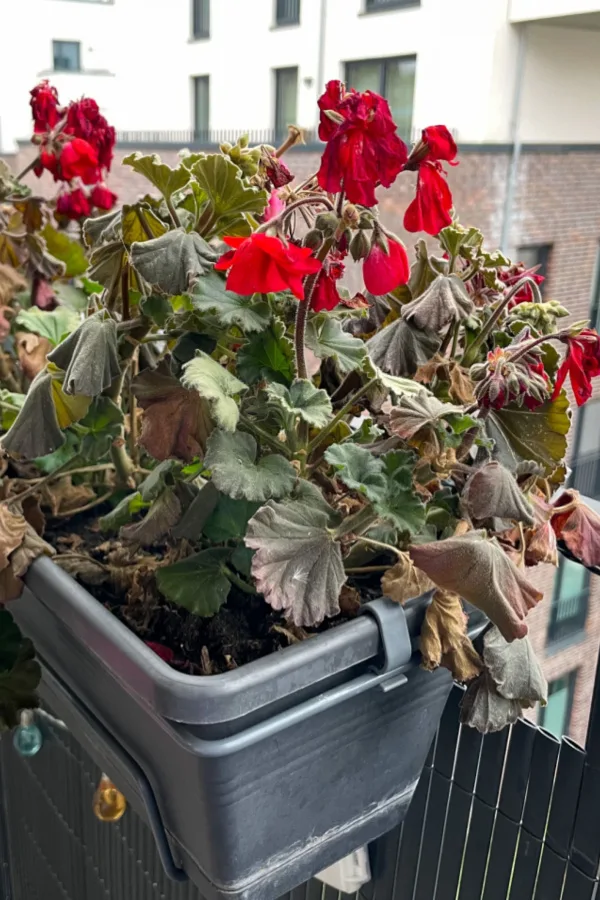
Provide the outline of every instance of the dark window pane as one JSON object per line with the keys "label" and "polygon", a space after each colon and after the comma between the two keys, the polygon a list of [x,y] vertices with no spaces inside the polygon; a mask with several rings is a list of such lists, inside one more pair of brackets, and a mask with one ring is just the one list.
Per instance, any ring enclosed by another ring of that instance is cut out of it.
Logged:
{"label": "dark window pane", "polygon": [[298,24],[300,20],[300,0],[277,0],[276,5],[276,25],[283,25]]}
{"label": "dark window pane", "polygon": [[192,0],[192,29],[193,37],[198,38],[208,38],[210,35],[210,0]]}
{"label": "dark window pane", "polygon": [[53,65],[55,71],[80,71],[80,42],[53,41]]}
{"label": "dark window pane", "polygon": [[584,495],[594,499],[600,499],[600,401],[591,401],[579,410],[575,444],[571,463],[573,471],[572,480],[573,487]]}
{"label": "dark window pane", "polygon": [[366,4],[365,8],[367,12],[374,11],[398,8],[409,6],[420,6],[420,0],[366,0]]}
{"label": "dark window pane", "polygon": [[540,724],[559,738],[569,732],[570,723],[576,676],[576,672],[572,672],[567,675],[552,682],[549,685],[547,706],[540,709]]}
{"label": "dark window pane", "polygon": [[416,61],[414,57],[354,61],[346,63],[346,82],[348,86],[362,92],[368,90],[381,94],[388,102],[399,132],[405,139],[410,139],[412,127],[412,120]]}
{"label": "dark window pane", "polygon": [[275,88],[275,130],[277,139],[287,136],[287,126],[296,123],[297,115],[298,69],[294,67],[275,70],[276,83]]}
{"label": "dark window pane", "polygon": [[560,562],[553,596],[548,629],[548,643],[552,644],[584,633],[588,607],[589,581],[589,573],[584,567],[563,557]]}
{"label": "dark window pane", "polygon": [[[517,249],[517,261],[521,262],[529,269],[538,266],[537,273],[547,279],[548,276],[550,257],[553,245],[547,244],[540,245],[522,246]],[[544,295],[545,285],[543,282],[540,286],[540,292]]]}
{"label": "dark window pane", "polygon": [[201,76],[193,78],[194,110],[194,136],[196,140],[208,141],[209,136],[209,95],[210,91],[209,86],[209,76]]}

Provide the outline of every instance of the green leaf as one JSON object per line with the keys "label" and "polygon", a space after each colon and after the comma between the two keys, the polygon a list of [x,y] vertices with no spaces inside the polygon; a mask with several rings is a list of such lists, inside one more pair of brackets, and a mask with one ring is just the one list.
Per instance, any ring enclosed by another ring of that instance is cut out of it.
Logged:
{"label": "green leaf", "polygon": [[253,436],[242,432],[230,433],[216,429],[209,437],[204,461],[207,468],[211,470],[212,481],[221,492],[235,499],[243,499],[260,502],[285,496],[292,491],[297,477],[296,469],[282,456],[275,453],[260,457],[257,461],[258,445]]}
{"label": "green leaf", "polygon": [[305,342],[311,351],[319,358],[333,358],[336,362],[339,369],[344,374],[359,368],[367,357],[367,351],[364,342],[343,331],[340,323],[334,319],[328,318],[315,317],[307,323]]}
{"label": "green leaf", "polygon": [[80,322],[79,316],[72,310],[65,307],[59,307],[52,311],[44,311],[36,307],[21,311],[16,318],[15,323],[21,330],[28,331],[47,338],[54,348],[66,337],[77,328]]}
{"label": "green leaf", "polygon": [[46,357],[64,371],[63,389],[66,393],[94,397],[102,393],[121,372],[117,343],[117,326],[115,320],[103,309],[84,319],[77,329]]}
{"label": "green leaf", "polygon": [[329,527],[328,513],[319,506],[298,500],[279,503],[270,501],[258,511],[249,522],[245,540],[246,546],[256,551],[252,564],[252,572],[257,588],[274,609],[282,610],[285,616],[299,626],[314,626],[339,612],[339,593],[346,579],[343,565],[340,544],[334,539]]}
{"label": "green leaf", "polygon": [[352,443],[336,444],[329,447],[324,454],[325,458],[336,470],[337,475],[350,489],[359,491],[365,495],[371,500],[376,500],[384,494],[386,489],[386,478],[384,472],[384,463],[380,457],[375,457],[369,450]]}
{"label": "green leaf", "polygon": [[16,727],[19,723],[21,710],[35,709],[38,705],[36,690],[41,677],[40,665],[34,660],[34,649],[30,640],[23,637],[11,614],[5,610],[0,610],[0,730]]}
{"label": "green leaf", "polygon": [[133,205],[124,205],[122,210],[121,221],[122,237],[125,244],[130,245],[135,242],[143,242],[151,238],[157,238],[169,231],[167,225],[159,219],[146,204],[138,203]]}
{"label": "green leaf", "polygon": [[395,376],[413,376],[419,367],[425,364],[434,356],[440,345],[440,341],[435,334],[413,328],[405,319],[399,318],[375,334],[367,343],[368,353],[373,363],[385,372]]}
{"label": "green leaf", "polygon": [[149,507],[150,503],[143,500],[139,490],[123,498],[110,512],[103,516],[98,521],[99,526],[102,531],[118,532],[119,528],[132,521],[136,514]]}
{"label": "green leaf", "polygon": [[153,501],[167,488],[174,486],[182,468],[182,464],[177,459],[168,459],[159,463],[147,476],[139,486],[139,490],[144,501],[149,502]]}
{"label": "green leaf", "polygon": [[380,516],[392,524],[402,532],[413,535],[418,534],[425,524],[426,514],[426,508],[413,489],[412,476],[414,468],[414,455],[406,451],[393,451],[382,457],[385,467],[386,485],[385,492],[374,501],[373,505]]}
{"label": "green leaf", "polygon": [[72,278],[85,273],[88,267],[88,263],[84,249],[79,242],[70,238],[66,232],[57,230],[48,223],[41,232],[46,244],[48,251],[52,256],[65,264],[64,278]]}
{"label": "green leaf", "polygon": [[287,415],[294,418],[298,417],[317,428],[323,428],[329,422],[333,412],[332,405],[326,390],[316,388],[312,381],[302,379],[293,381],[289,389],[285,386],[277,383],[267,384],[266,389],[267,395],[279,405]]}
{"label": "green leaf", "polygon": [[200,351],[196,357],[184,365],[184,371],[181,381],[185,388],[196,390],[200,395],[209,401],[212,414],[222,428],[234,432],[239,419],[239,411],[237,403],[233,398],[240,393],[247,390],[247,385],[240,381],[217,362],[206,354]]}
{"label": "green leaf", "polygon": [[174,169],[162,162],[158,154],[145,155],[137,151],[122,159],[123,165],[128,165],[135,171],[142,175],[155,186],[166,199],[170,199],[173,194],[187,185],[190,179],[190,172],[181,164]]}
{"label": "green leaf", "polygon": [[228,158],[220,154],[210,154],[195,162],[191,168],[191,172],[207,199],[207,205],[211,212],[210,235],[237,234],[248,234],[251,230],[246,216],[262,214],[268,201],[268,192],[243,183],[240,168]]}
{"label": "green leaf", "polygon": [[189,234],[181,229],[176,229],[152,240],[133,243],[130,250],[131,264],[146,282],[169,295],[179,295],[191,290],[199,279],[217,259],[217,255],[207,242],[196,232]]}
{"label": "green leaf", "polygon": [[[88,294],[82,289],[71,284],[57,281],[53,283],[52,287],[55,293],[62,305],[67,307],[78,313],[83,312],[88,308]],[[100,290],[103,288],[99,285]]]}
{"label": "green leaf", "polygon": [[88,247],[96,247],[107,240],[114,241],[120,237],[121,210],[115,210],[100,216],[87,218],[84,223],[83,232],[85,242]]}
{"label": "green leaf", "polygon": [[221,493],[216,507],[204,526],[203,531],[204,536],[213,542],[220,543],[243,538],[246,532],[248,522],[261,505],[253,501],[234,499]]}
{"label": "green leaf", "polygon": [[277,319],[265,331],[251,337],[238,352],[236,362],[237,373],[249,386],[263,380],[289,385],[294,377],[293,348],[291,343],[285,336],[285,325]]}
{"label": "green leaf", "polygon": [[140,305],[142,314],[152,319],[159,327],[163,328],[169,317],[172,313],[172,307],[166,297],[153,294],[142,299]]}
{"label": "green leaf", "polygon": [[160,568],[157,572],[157,584],[160,591],[168,600],[186,608],[195,615],[209,617],[215,614],[226,601],[230,590],[230,582],[227,576],[227,564],[231,555],[231,550],[226,548],[212,548],[200,552],[172,565]]}
{"label": "green leaf", "polygon": [[[13,393],[5,389],[0,388],[0,402],[7,406],[0,405],[0,430],[7,431],[15,420],[19,410],[24,405],[26,394]],[[14,411],[8,407],[15,407]]]}
{"label": "green leaf", "polygon": [[117,239],[100,245],[91,254],[90,261],[89,276],[104,287],[111,289],[116,285],[122,273],[126,260],[126,250],[121,240]]}
{"label": "green leaf", "polygon": [[[185,485],[186,488],[191,488],[197,492],[189,505],[185,509],[181,518],[172,530],[172,536],[177,540],[186,539],[192,541],[198,540],[206,523],[210,518],[218,503],[221,496],[213,483],[204,479],[198,478],[199,485]],[[185,470],[190,467],[183,467],[182,476],[186,474]]]}
{"label": "green leaf", "polygon": [[556,400],[549,400],[533,410],[511,405],[499,410],[492,410],[486,420],[486,431],[496,442],[494,453],[496,459],[513,472],[520,461],[528,459],[541,464],[548,476],[563,461],[567,448],[567,436],[570,426],[569,403],[565,392],[561,391]]}
{"label": "green leaf", "polygon": [[192,297],[192,302],[195,309],[201,312],[215,311],[221,324],[226,327],[236,325],[246,332],[262,332],[268,327],[271,317],[271,312],[268,303],[261,301],[253,303],[248,297],[241,296],[225,289],[225,281],[214,271],[208,273],[197,281]]}
{"label": "green leaf", "polygon": [[81,446],[81,440],[76,434],[69,430],[64,433],[65,442],[55,451],[46,455],[37,457],[33,461],[37,469],[44,474],[50,474],[72,460],[80,454]]}

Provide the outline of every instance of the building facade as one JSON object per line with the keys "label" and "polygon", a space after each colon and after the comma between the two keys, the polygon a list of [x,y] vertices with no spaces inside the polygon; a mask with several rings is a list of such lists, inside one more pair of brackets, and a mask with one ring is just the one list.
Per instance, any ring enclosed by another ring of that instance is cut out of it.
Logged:
{"label": "building facade", "polygon": [[[2,8],[3,33],[18,36],[24,17],[37,23],[27,34],[27,48],[5,39],[0,61],[0,152],[14,156],[19,170],[31,159],[28,90],[43,77],[49,77],[65,101],[85,94],[95,97],[120,134],[110,185],[125,202],[146,191],[145,182],[118,162],[130,149],[157,150],[166,162],[175,162],[180,146],[208,144],[249,131],[254,140],[275,143],[292,122],[306,129],[307,147],[289,155],[289,167],[302,179],[318,168],[319,149],[315,139],[318,97],[326,80],[340,77],[358,89],[373,89],[387,96],[402,135],[408,140],[428,124],[443,122],[452,129],[461,148],[460,165],[449,174],[460,221],[482,227],[490,247],[502,245],[517,259],[543,268],[545,297],[563,302],[577,320],[589,317],[595,327],[600,323],[600,6],[596,0],[260,0],[26,0]],[[600,580],[564,561],[557,570],[541,566],[534,576],[546,599],[529,617],[533,642],[551,685],[548,708],[532,713],[546,728],[584,742],[600,638]],[[576,419],[571,450],[572,484],[587,496],[600,500],[600,395]],[[402,233],[402,216],[415,188],[408,174],[382,197],[381,218],[410,244],[414,238]]]}

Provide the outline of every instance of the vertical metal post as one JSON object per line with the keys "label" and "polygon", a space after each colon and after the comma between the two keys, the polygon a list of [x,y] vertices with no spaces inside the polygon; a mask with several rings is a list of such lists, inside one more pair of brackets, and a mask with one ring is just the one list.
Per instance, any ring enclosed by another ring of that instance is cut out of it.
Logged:
{"label": "vertical metal post", "polygon": [[[320,0],[320,12],[319,35],[316,86],[316,95],[318,99],[324,90],[325,68],[326,40],[327,8],[327,0]],[[317,108],[316,128],[318,129],[320,113]]]}
{"label": "vertical metal post", "polygon": [[518,43],[510,127],[510,140],[512,147],[512,155],[510,160],[504,206],[501,237],[501,248],[503,253],[508,253],[510,246],[511,223],[521,152],[520,123],[521,102],[525,68],[527,44],[527,22],[519,25]]}

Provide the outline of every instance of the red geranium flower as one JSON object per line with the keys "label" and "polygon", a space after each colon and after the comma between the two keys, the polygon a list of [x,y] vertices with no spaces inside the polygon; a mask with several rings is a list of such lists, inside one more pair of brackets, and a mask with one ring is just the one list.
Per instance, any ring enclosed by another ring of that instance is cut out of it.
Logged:
{"label": "red geranium flower", "polygon": [[437,235],[441,229],[451,224],[452,195],[446,181],[441,161],[445,161],[453,164],[458,149],[447,127],[439,125],[426,128],[422,132],[422,139],[414,148],[406,166],[407,170],[417,168],[418,172],[416,196],[405,212],[404,225],[407,231],[415,232],[422,231],[432,235]]}
{"label": "red geranium flower", "polygon": [[578,406],[582,406],[591,396],[592,392],[591,378],[600,375],[600,337],[594,329],[583,329],[578,336],[568,336],[564,339],[567,345],[566,356],[558,370],[553,395],[553,399],[557,398],[568,373],[570,377],[572,389]]}
{"label": "red geranium flower", "polygon": [[172,649],[160,643],[151,641],[145,641],[145,644],[157,655],[164,661],[170,663],[174,660],[175,655]]}
{"label": "red geranium flower", "polygon": [[75,190],[60,194],[56,201],[56,209],[57,213],[70,219],[77,220],[89,216],[91,212],[91,208],[89,200],[81,188],[76,188]]}
{"label": "red geranium flower", "polygon": [[[331,81],[319,101],[320,115],[319,137],[327,142],[317,177],[321,187],[327,191],[334,193],[344,190],[349,201],[370,207],[376,205],[375,188],[381,184],[389,188],[407,161],[407,147],[397,134],[388,103],[384,98],[370,91],[360,93],[354,90],[347,92],[340,81]],[[333,113],[333,119],[327,115],[328,110]]]}
{"label": "red geranium flower", "polygon": [[383,295],[393,290],[400,285],[407,283],[410,275],[410,266],[406,250],[403,244],[398,240],[387,237],[388,251],[375,239],[370,251],[363,264],[363,274],[365,285],[369,293],[378,296]]}
{"label": "red geranium flower", "polygon": [[79,176],[85,184],[95,184],[99,179],[99,167],[98,156],[95,149],[86,141],[80,138],[74,138],[63,146],[60,157],[60,166],[63,179],[69,181]]}
{"label": "red geranium flower", "polygon": [[67,121],[64,132],[87,141],[96,151],[100,168],[110,169],[116,137],[115,130],[108,123],[104,116],[100,114],[97,102],[90,98],[84,98],[69,105],[67,113]]}
{"label": "red geranium flower", "polygon": [[49,84],[48,80],[44,80],[30,91],[31,98],[30,103],[34,124],[34,133],[44,133],[50,131],[58,124],[60,117],[60,113],[58,107],[58,97],[57,90]]}
{"label": "red geranium flower", "polygon": [[[544,276],[537,274],[538,266],[526,269],[523,263],[518,263],[508,268],[502,269],[497,273],[500,280],[510,288],[526,276],[530,277],[537,285],[541,285],[545,280]],[[519,304],[525,302],[533,302],[534,298],[532,288],[530,284],[525,284],[513,297],[509,303],[508,308],[510,309]]]}
{"label": "red geranium flower", "polygon": [[304,287],[302,280],[304,276],[318,272],[322,263],[311,256],[312,250],[289,243],[285,244],[280,238],[269,236],[261,232],[252,234],[248,237],[224,237],[224,242],[233,249],[225,253],[214,266],[218,270],[229,270],[226,285],[227,289],[243,295],[291,290],[299,300],[304,300]]}
{"label": "red geranium flower", "polygon": [[49,171],[53,176],[55,181],[59,180],[58,177],[58,160],[54,153],[42,150],[39,158],[33,170],[35,175],[38,177],[42,176],[44,170]]}
{"label": "red geranium flower", "polygon": [[90,201],[92,205],[100,209],[109,210],[114,206],[117,200],[117,196],[104,185],[98,184],[93,189],[90,195]]}
{"label": "red geranium flower", "polygon": [[331,251],[324,261],[322,269],[318,276],[311,298],[311,309],[316,312],[332,310],[342,301],[337,289],[336,282],[342,277],[344,270],[344,265],[342,261],[345,255],[336,251]]}

